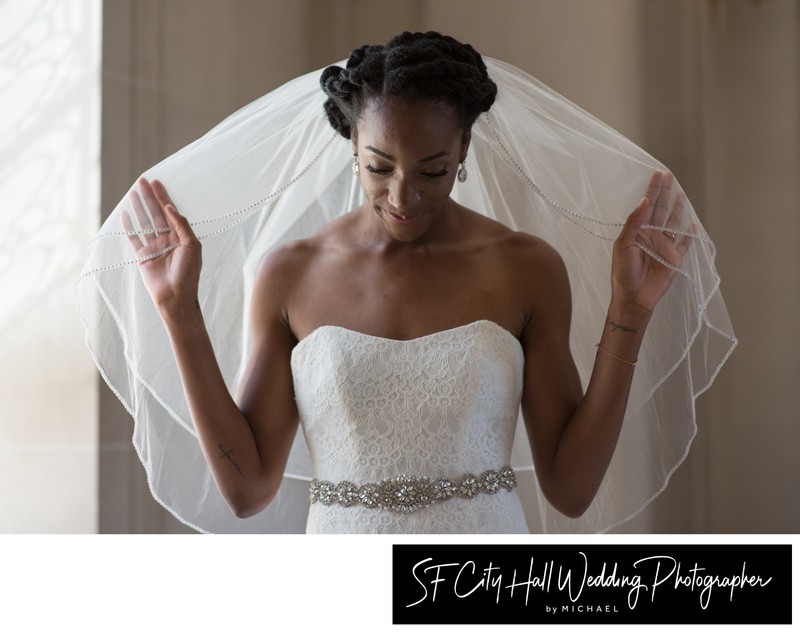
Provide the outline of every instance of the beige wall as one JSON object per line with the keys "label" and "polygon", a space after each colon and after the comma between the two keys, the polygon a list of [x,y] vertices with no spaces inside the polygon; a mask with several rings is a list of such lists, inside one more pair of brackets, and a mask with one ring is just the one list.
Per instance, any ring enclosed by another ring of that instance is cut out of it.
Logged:
{"label": "beige wall", "polygon": [[[797,532],[800,528],[800,505],[797,501],[800,379],[798,328],[800,317],[798,222],[800,27],[800,10],[794,0],[504,0],[421,0],[402,2],[375,0],[236,1],[206,0],[118,0],[105,6],[103,207],[110,210],[141,170],[198,136],[230,112],[291,77],[346,56],[357,44],[382,42],[398,31],[438,29],[470,42],[483,53],[521,66],[639,143],[675,170],[717,243],[723,288],[741,345],[711,391],[700,400],[698,438],[687,462],[679,469],[666,493],[625,529],[632,531],[719,532]],[[151,500],[129,443],[132,422],[106,391],[101,398],[101,454],[100,531],[170,531],[183,529]]]}
{"label": "beige wall", "polygon": [[715,389],[709,393],[706,409],[711,413],[706,436],[708,525],[710,530],[764,531],[781,530],[800,533],[800,459],[796,458],[800,441],[800,300],[800,42],[800,5],[790,0],[725,3],[707,17],[708,32],[704,60],[703,186],[709,213],[707,224],[717,239],[727,301],[742,344]]}

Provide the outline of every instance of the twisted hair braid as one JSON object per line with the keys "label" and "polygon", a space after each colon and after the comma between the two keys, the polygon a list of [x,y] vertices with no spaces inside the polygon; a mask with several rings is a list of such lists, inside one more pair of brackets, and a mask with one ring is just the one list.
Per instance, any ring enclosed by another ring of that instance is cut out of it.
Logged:
{"label": "twisted hair braid", "polygon": [[366,45],[356,49],[351,53],[345,68],[330,66],[323,71],[320,82],[327,97],[324,107],[329,121],[337,132],[349,140],[356,125],[361,109],[368,99],[380,96],[389,96],[412,100],[429,99],[446,103],[454,108],[464,129],[468,130],[480,114],[489,110],[495,99],[498,89],[489,76],[482,58],[473,47],[436,32],[418,33],[405,32],[393,38],[384,46]]}

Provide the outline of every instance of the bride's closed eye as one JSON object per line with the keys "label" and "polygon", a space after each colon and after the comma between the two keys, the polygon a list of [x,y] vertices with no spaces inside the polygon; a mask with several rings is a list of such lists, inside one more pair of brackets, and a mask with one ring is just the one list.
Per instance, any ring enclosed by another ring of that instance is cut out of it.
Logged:
{"label": "bride's closed eye", "polygon": [[[368,172],[378,175],[388,175],[392,170],[388,168],[377,168],[367,164],[366,168]],[[421,172],[421,175],[431,178],[438,178],[446,176],[450,172],[446,169],[436,172]]]}

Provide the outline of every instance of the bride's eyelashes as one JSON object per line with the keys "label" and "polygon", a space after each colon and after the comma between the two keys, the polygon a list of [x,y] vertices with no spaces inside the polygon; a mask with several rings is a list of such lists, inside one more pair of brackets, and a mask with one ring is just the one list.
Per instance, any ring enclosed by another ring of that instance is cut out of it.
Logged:
{"label": "bride's eyelashes", "polygon": [[[366,168],[370,173],[381,176],[389,175],[392,171],[391,169],[387,168],[382,168],[374,167],[371,165],[367,165]],[[421,172],[420,176],[421,175],[430,178],[440,178],[446,176],[450,170],[444,169],[436,172]]]}

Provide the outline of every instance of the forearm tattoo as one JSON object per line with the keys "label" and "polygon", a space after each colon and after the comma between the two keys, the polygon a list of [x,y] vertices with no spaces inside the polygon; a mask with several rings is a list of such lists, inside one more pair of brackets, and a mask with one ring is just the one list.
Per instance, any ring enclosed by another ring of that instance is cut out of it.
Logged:
{"label": "forearm tattoo", "polygon": [[607,324],[612,327],[612,331],[616,331],[620,330],[627,333],[636,333],[635,329],[616,323],[608,319]]}
{"label": "forearm tattoo", "polygon": [[239,464],[233,459],[232,455],[234,451],[232,449],[227,451],[224,448],[221,443],[218,444],[221,451],[220,458],[226,458],[236,469],[239,474],[242,478],[246,478]]}

